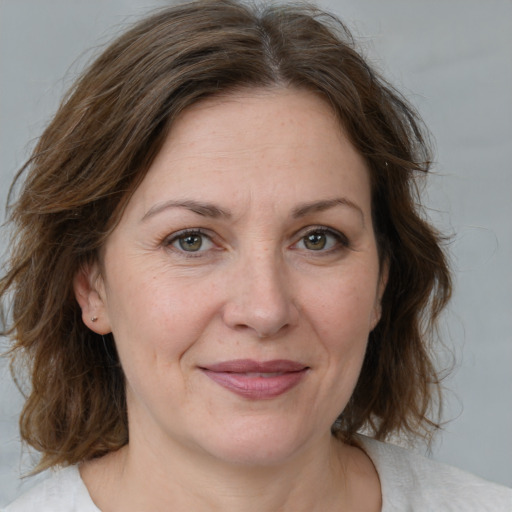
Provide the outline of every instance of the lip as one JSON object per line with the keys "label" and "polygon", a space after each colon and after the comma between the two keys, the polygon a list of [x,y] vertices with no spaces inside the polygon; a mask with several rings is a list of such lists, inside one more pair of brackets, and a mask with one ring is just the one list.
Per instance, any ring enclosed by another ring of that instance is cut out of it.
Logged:
{"label": "lip", "polygon": [[255,400],[261,400],[274,398],[287,392],[299,384],[310,368],[301,363],[289,360],[273,360],[261,362],[247,359],[239,359],[212,364],[199,368],[205,375],[224,388],[242,397]]}

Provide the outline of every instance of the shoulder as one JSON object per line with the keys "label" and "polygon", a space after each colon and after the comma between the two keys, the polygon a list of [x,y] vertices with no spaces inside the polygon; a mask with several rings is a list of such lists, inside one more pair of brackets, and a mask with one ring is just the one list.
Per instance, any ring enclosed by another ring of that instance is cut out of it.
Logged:
{"label": "shoulder", "polygon": [[100,512],[91,499],[84,484],[81,479],[78,467],[73,466],[54,471],[53,475],[40,483],[5,508],[3,512],[26,512],[36,510],[40,512]]}
{"label": "shoulder", "polygon": [[358,438],[364,450],[373,462],[380,477],[383,501],[382,512],[405,510],[413,510],[419,512],[437,510],[441,511],[466,512],[512,512],[512,489],[486,481],[459,469],[434,461],[415,453],[399,447],[383,443],[363,436]]}

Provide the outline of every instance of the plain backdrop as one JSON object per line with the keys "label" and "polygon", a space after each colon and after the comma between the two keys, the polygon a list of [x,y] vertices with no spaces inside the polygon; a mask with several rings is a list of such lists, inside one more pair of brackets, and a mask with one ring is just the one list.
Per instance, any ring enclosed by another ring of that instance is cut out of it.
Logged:
{"label": "plain backdrop", "polygon": [[[425,203],[434,222],[451,236],[450,252],[455,275],[455,295],[442,326],[443,340],[458,360],[451,376],[444,382],[447,389],[445,419],[449,421],[433,446],[431,456],[500,483],[512,485],[512,127],[512,4],[511,0],[324,0],[318,4],[335,12],[351,27],[367,57],[416,105],[434,134],[437,152],[435,172],[425,193]],[[168,2],[150,0],[0,0],[0,207],[3,215],[8,186],[17,168],[25,161],[36,139],[58,105],[59,99],[88,59],[117,32],[149,10]],[[36,481],[30,478],[21,483],[18,475],[30,466],[30,456],[23,456],[17,433],[17,418],[22,401],[10,378],[5,361],[0,361],[0,507]],[[3,250],[6,244],[5,231],[0,239]],[[4,339],[0,348],[7,348]]]}

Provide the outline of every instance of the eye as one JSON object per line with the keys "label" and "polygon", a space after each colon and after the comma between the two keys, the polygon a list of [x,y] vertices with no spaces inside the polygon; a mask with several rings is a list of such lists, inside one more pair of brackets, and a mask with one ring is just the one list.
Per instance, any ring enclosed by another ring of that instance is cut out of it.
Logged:
{"label": "eye", "polygon": [[310,250],[321,250],[325,248],[328,244],[328,236],[324,233],[319,232],[315,232],[307,235],[303,238],[303,242],[305,247]]}
{"label": "eye", "polygon": [[194,253],[201,253],[212,249],[214,245],[210,237],[200,230],[193,229],[195,230],[187,230],[176,233],[167,239],[166,244],[181,252]]}
{"label": "eye", "polygon": [[306,232],[294,246],[294,248],[318,252],[327,252],[334,251],[339,248],[349,246],[348,241],[345,236],[338,232],[329,228],[321,227],[313,228]]}

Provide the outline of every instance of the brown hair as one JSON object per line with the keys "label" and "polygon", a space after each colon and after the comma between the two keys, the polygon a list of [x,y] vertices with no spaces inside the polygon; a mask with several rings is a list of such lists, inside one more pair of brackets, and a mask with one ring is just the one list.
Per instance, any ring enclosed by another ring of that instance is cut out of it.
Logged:
{"label": "brown hair", "polygon": [[360,428],[368,428],[379,440],[398,430],[421,435],[436,427],[435,419],[429,419],[439,386],[429,343],[434,322],[450,296],[451,282],[440,238],[420,213],[415,178],[428,172],[429,158],[421,121],[400,94],[375,73],[356,51],[350,33],[339,20],[311,6],[273,6],[258,10],[230,0],[193,2],[165,9],[139,22],[116,40],[90,66],[68,94],[15,181],[27,174],[19,196],[11,211],[12,243],[6,272],[0,283],[4,330],[12,339],[12,371],[24,369],[29,373],[31,385],[20,420],[21,438],[43,454],[38,469],[90,459],[121,447],[128,442],[124,379],[111,334],[101,337],[84,326],[72,286],[74,276],[85,263],[97,260],[100,248],[122,214],[125,203],[144,176],[178,113],[200,99],[242,87],[292,87],[310,90],[322,96],[333,108],[357,150],[366,160],[371,175],[374,224],[381,258],[389,267],[389,280],[382,303],[382,319],[370,336],[366,358],[353,396],[333,427],[333,432],[349,442]]}

